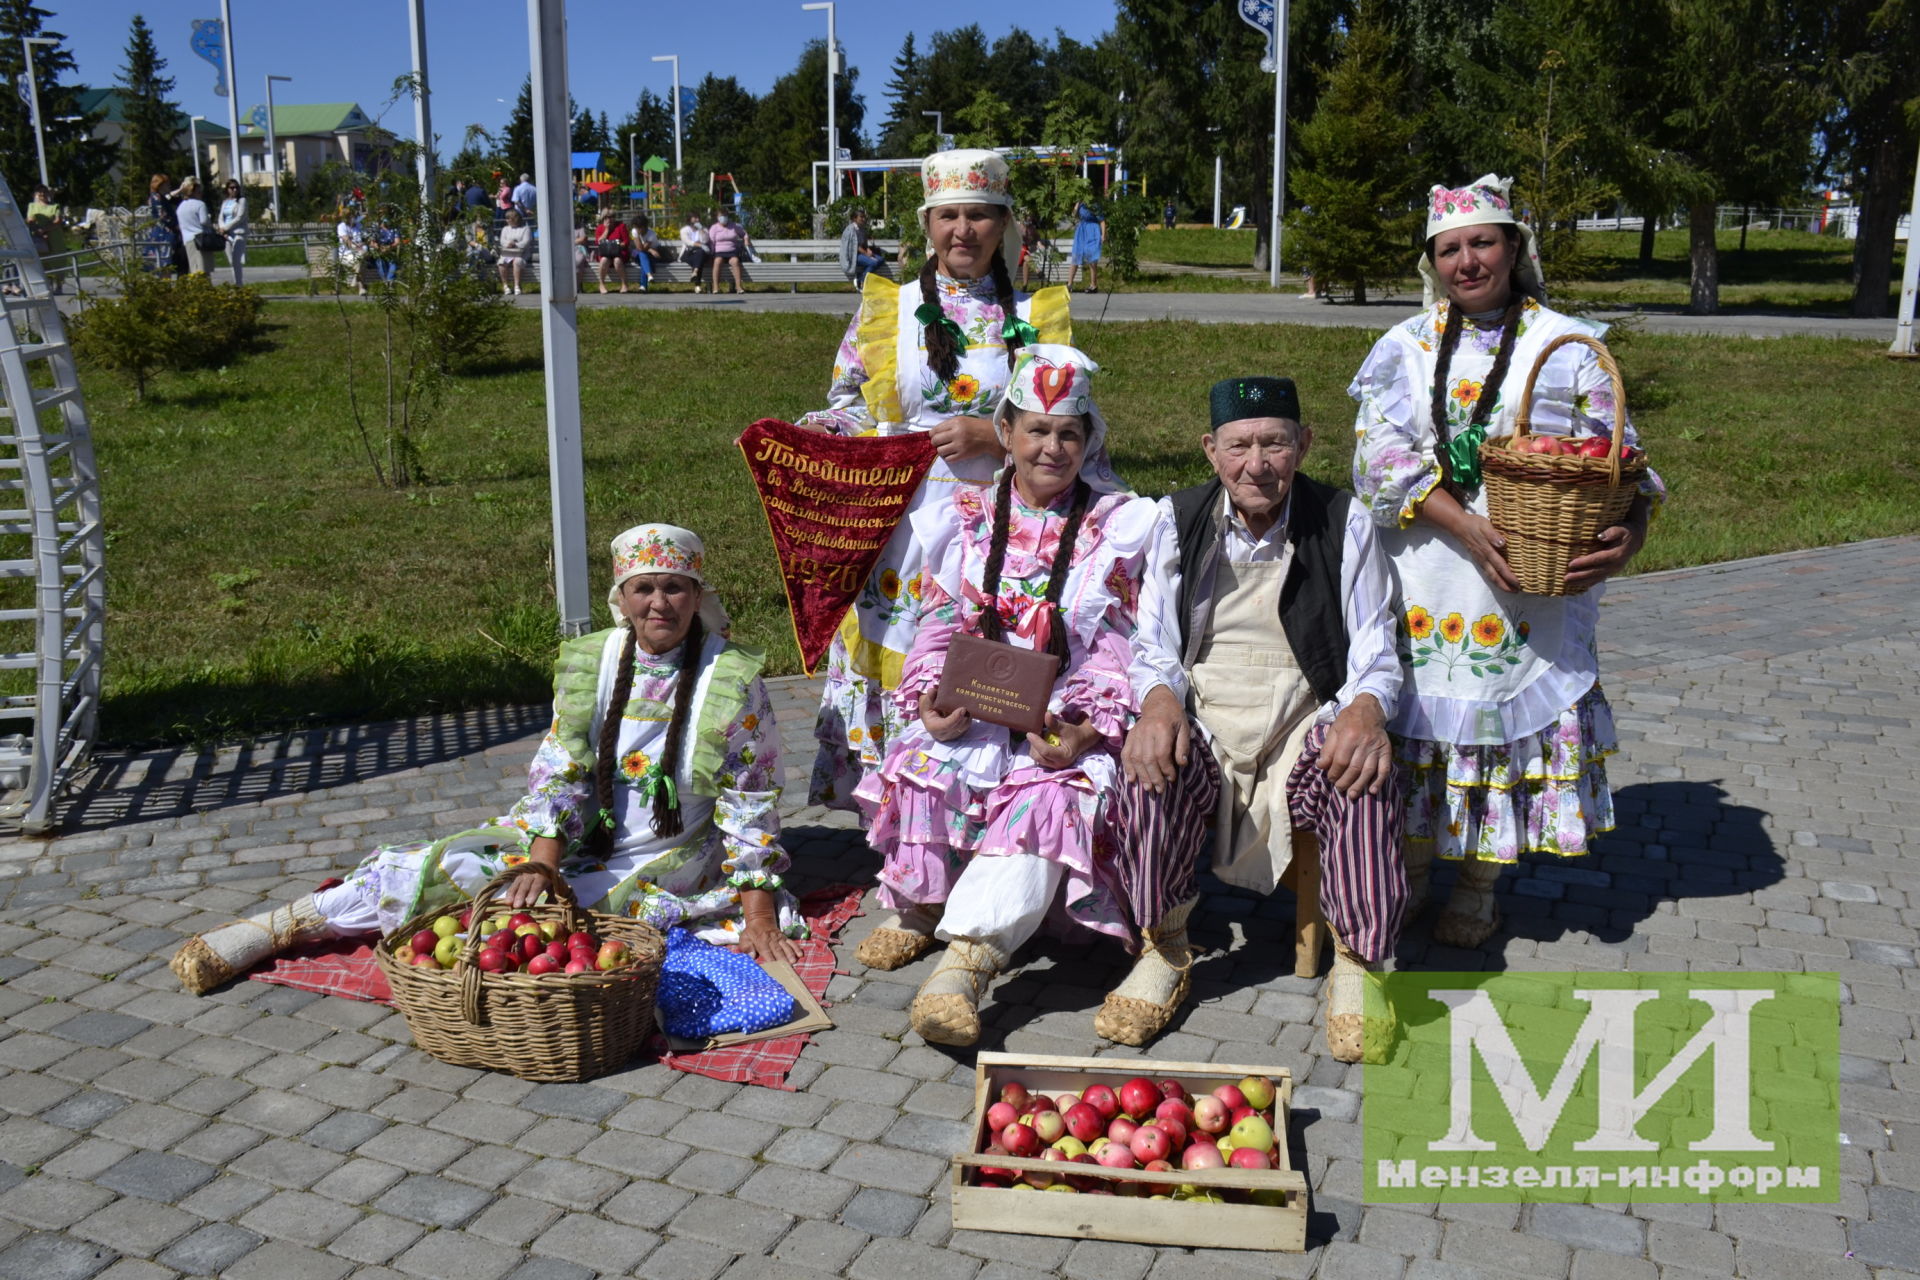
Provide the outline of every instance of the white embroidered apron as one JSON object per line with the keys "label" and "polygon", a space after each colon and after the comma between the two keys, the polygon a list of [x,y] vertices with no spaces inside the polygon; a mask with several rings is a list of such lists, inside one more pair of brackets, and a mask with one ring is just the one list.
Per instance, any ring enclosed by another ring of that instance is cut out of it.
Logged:
{"label": "white embroidered apron", "polygon": [[1222,775],[1222,790],[1214,822],[1213,872],[1225,882],[1264,894],[1276,887],[1292,858],[1291,826],[1285,784],[1301,754],[1319,704],[1279,625],[1279,602],[1292,548],[1278,561],[1235,564],[1222,558],[1217,567],[1210,637],[1190,672],[1196,710]]}

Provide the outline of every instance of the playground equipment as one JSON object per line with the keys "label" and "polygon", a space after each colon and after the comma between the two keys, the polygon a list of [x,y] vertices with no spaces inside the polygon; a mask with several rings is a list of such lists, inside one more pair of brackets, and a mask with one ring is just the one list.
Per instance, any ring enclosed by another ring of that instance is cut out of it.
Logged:
{"label": "playground equipment", "polygon": [[0,180],[0,272],[20,293],[0,293],[0,417],[0,492],[18,496],[0,507],[0,674],[0,720],[24,722],[24,730],[0,739],[0,821],[33,835],[50,832],[55,824],[54,804],[91,754],[98,724],[105,603],[104,552],[99,485],[83,398],[64,324],[20,208],[4,180]]}

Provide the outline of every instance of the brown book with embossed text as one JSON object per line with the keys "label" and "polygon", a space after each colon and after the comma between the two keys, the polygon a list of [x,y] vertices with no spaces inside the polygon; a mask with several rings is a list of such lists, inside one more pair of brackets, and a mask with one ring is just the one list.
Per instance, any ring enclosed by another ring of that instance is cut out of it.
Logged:
{"label": "brown book with embossed text", "polygon": [[990,641],[962,632],[952,637],[934,707],[944,713],[963,707],[972,717],[1025,733],[1043,733],[1049,701],[1060,663],[1053,654],[1022,649],[1003,642]]}

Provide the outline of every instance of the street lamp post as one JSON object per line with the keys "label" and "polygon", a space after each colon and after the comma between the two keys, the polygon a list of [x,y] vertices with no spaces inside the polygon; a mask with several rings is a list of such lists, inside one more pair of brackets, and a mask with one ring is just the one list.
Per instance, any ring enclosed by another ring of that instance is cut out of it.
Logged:
{"label": "street lamp post", "polygon": [[275,130],[272,84],[276,81],[291,82],[292,76],[266,75],[266,140],[272,197],[273,216],[276,223],[281,220],[281,205],[278,181],[279,160]]}
{"label": "street lamp post", "polygon": [[943,111],[924,111],[920,112],[923,116],[932,116],[936,122],[936,127],[935,151],[939,150],[944,140]]}
{"label": "street lamp post", "polygon": [[197,135],[197,124],[208,119],[204,116],[191,116],[189,124],[190,130],[190,144],[193,152],[194,172],[197,183],[203,183],[202,170],[202,158],[199,147]]}
{"label": "street lamp post", "polygon": [[56,45],[58,41],[51,38],[22,37],[26,69],[29,85],[32,122],[34,127],[41,186],[51,186],[50,182],[37,81],[33,67],[32,46],[36,44]]}
{"label": "street lamp post", "polygon": [[417,159],[417,177],[424,206],[431,207],[434,203],[435,156],[431,129],[424,8],[424,0],[410,0],[410,41],[414,78],[414,106],[416,136],[419,147]]}
{"label": "street lamp post", "polygon": [[682,115],[679,59],[679,55],[660,55],[652,57],[652,62],[672,62],[673,69],[674,166],[676,181],[681,180],[682,158]]}
{"label": "street lamp post", "polygon": [[229,122],[229,158],[231,170],[227,177],[244,184],[241,161],[241,137],[238,112],[239,93],[230,0],[221,0],[221,33],[228,91],[227,102]]}
{"label": "street lamp post", "polygon": [[829,137],[828,148],[829,202],[838,198],[838,138],[836,118],[838,55],[835,20],[835,3],[831,0],[806,4],[801,6],[804,11],[825,11],[827,15],[827,37],[826,60],[827,84],[827,130]]}

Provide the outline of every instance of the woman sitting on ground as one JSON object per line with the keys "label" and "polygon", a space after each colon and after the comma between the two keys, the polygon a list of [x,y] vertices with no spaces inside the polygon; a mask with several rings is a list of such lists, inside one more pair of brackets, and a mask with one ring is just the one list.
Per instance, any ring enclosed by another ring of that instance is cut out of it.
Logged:
{"label": "woman sitting on ground", "polygon": [[[950,944],[911,1004],[910,1023],[927,1041],[971,1045],[981,1033],[977,1007],[989,984],[1048,914],[1133,946],[1145,924],[1184,934],[1185,903],[1177,921],[1130,920],[1135,877],[1165,878],[1153,855],[1118,851],[1109,796],[1122,785],[1118,751],[1137,710],[1128,678],[1141,584],[1155,561],[1155,540],[1172,535],[1154,502],[1121,494],[1081,465],[1101,450],[1106,428],[1088,392],[1092,363],[1072,347],[1037,343],[1023,349],[994,426],[1011,458],[989,488],[958,486],[951,503],[922,506],[911,517],[928,557],[916,586],[918,628],[893,698],[908,720],[880,766],[855,791],[869,825],[868,843],[884,857],[878,896],[903,922],[885,934],[905,943],[915,920]],[[935,697],[953,638],[962,631],[1060,658],[1045,734],[1020,734],[936,706]]]}
{"label": "woman sitting on ground", "polygon": [[[441,839],[379,848],[339,883],[269,912],[189,940],[170,962],[175,975],[195,994],[210,990],[285,947],[308,939],[391,932],[419,913],[471,897],[498,872],[534,862],[562,871],[583,907],[692,931],[705,941],[733,945],[760,960],[794,960],[808,931],[781,877],[789,862],[779,843],[779,741],[761,672],[763,653],[728,640],[726,611],[704,581],[704,544],[688,530],[653,523],[628,530],[613,542],[614,583],[608,598],[617,626],[563,643],[556,668],[554,722],[532,760],[528,793],[505,816],[486,826]],[[510,908],[531,905],[543,890],[543,878],[523,875],[504,894]]]}

